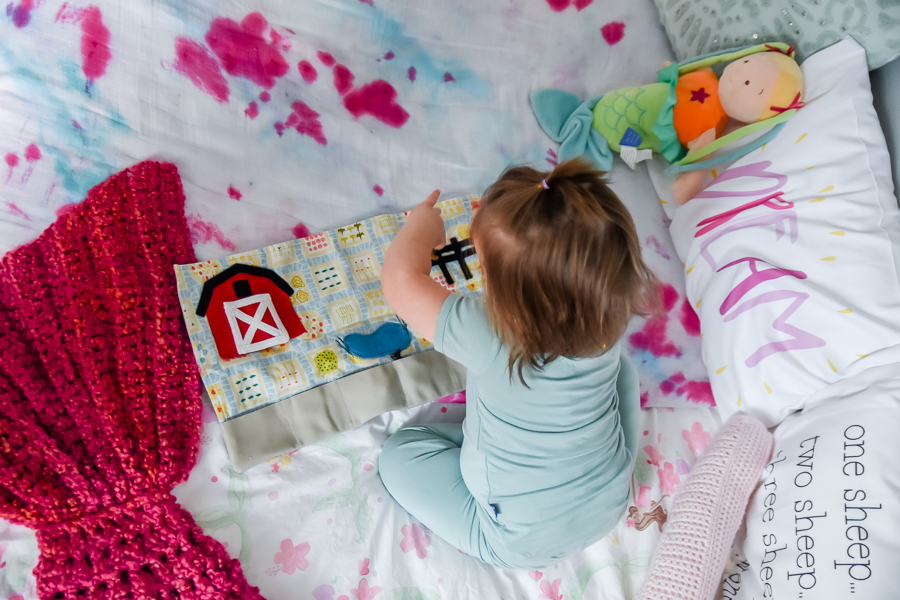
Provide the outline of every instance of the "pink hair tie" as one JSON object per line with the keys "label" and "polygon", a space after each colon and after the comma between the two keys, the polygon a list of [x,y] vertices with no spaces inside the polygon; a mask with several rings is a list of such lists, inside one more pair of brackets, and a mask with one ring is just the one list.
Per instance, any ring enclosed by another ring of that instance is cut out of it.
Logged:
{"label": "pink hair tie", "polygon": [[548,190],[550,189],[545,179],[544,179],[539,187],[542,187],[543,189]]}
{"label": "pink hair tie", "polygon": [[765,44],[766,50],[768,52],[777,52],[785,55],[789,57],[793,58],[795,48],[792,44],[786,52],[776,47],[772,46],[768,44]]}
{"label": "pink hair tie", "polygon": [[780,113],[782,113],[792,109],[799,109],[805,107],[806,103],[799,101],[802,94],[798,92],[794,99],[789,106],[785,108],[773,106],[770,106],[770,110]]}

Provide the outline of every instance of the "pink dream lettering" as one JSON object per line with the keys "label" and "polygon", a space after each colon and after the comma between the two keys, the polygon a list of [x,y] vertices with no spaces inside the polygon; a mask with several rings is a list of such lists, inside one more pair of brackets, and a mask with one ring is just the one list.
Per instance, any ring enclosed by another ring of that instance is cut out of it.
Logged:
{"label": "pink dream lettering", "polygon": [[[792,337],[785,340],[764,344],[744,361],[751,369],[768,356],[780,352],[823,347],[826,341],[786,322],[809,297],[807,293],[784,289],[765,292],[745,300],[746,296],[759,285],[785,277],[805,280],[808,276],[802,271],[777,267],[755,257],[744,257],[719,267],[716,259],[709,250],[710,244],[734,232],[749,228],[765,228],[774,226],[776,241],[780,241],[788,232],[791,244],[796,242],[798,235],[798,218],[793,203],[783,199],[781,191],[788,177],[766,169],[771,166],[770,160],[729,169],[715,180],[716,187],[728,181],[746,177],[761,179],[765,185],[771,182],[771,187],[749,191],[702,191],[696,198],[713,198],[759,196],[759,198],[701,221],[697,225],[699,229],[694,237],[698,238],[712,234],[701,242],[700,254],[716,273],[746,263],[751,273],[729,292],[719,310],[726,323],[763,304],[791,299],[790,305],[772,322],[772,328]],[[765,212],[753,211],[752,217],[743,214],[757,207],[769,209]]]}

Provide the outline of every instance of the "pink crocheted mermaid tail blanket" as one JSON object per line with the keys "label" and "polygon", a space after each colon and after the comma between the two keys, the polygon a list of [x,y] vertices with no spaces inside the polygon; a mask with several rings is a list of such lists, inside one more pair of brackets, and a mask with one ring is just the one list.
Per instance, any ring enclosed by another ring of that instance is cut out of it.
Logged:
{"label": "pink crocheted mermaid tail blanket", "polygon": [[196,458],[200,424],[200,382],[181,316],[172,264],[195,261],[184,215],[184,197],[175,165],[145,161],[119,173],[91,190],[86,200],[61,217],[36,240],[7,254],[0,262],[0,517],[35,529],[42,558],[34,572],[41,598],[260,598],[257,589],[248,585],[238,562],[228,556],[221,544],[205,535],[168,492],[185,479]]}

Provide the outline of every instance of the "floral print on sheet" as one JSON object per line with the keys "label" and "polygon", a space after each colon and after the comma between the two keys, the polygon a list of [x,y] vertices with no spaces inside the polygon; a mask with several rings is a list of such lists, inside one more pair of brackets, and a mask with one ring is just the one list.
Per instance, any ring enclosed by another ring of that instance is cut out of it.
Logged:
{"label": "floral print on sheet", "polygon": [[[555,164],[558,147],[542,134],[526,98],[533,81],[589,95],[613,84],[651,81],[670,51],[650,0],[616,3],[559,0],[499,3],[434,3],[427,12],[410,11],[403,0],[340,0],[309,11],[309,3],[248,3],[223,7],[201,0],[190,10],[176,0],[141,2],[43,0],[13,3],[0,29],[6,37],[0,49],[5,85],[1,93],[3,154],[17,154],[17,167],[1,162],[0,253],[33,238],[96,184],[141,156],[163,154],[179,166],[187,197],[187,220],[203,270],[227,268],[213,259],[232,252],[260,262],[269,258],[244,251],[411,206],[435,187],[452,191],[484,190],[507,165],[531,163],[547,169]],[[611,535],[579,554],[535,573],[498,571],[475,563],[432,534],[426,558],[401,550],[402,526],[416,523],[390,498],[377,475],[378,452],[388,432],[414,417],[421,422],[462,421],[464,404],[431,405],[384,415],[356,429],[239,474],[232,473],[217,420],[236,414],[222,396],[231,386],[226,381],[216,392],[204,423],[197,466],[173,492],[206,532],[220,540],[267,599],[357,600],[361,591],[381,600],[448,600],[473,596],[507,600],[557,595],[566,600],[623,600],[637,593],[660,535],[654,521],[642,530],[627,525],[627,513]],[[617,165],[610,174],[613,188],[632,210],[649,264],[678,293],[662,327],[654,321],[649,344],[671,342],[678,351],[664,357],[642,347],[626,349],[640,371],[645,406],[697,406],[678,382],[668,393],[659,387],[674,374],[683,372],[686,381],[701,380],[698,323],[685,308],[683,271],[645,176]],[[258,12],[266,21],[262,44],[282,55],[290,68],[267,89],[248,75],[222,69],[229,51],[210,47],[205,37],[218,19],[216,32],[243,27],[247,15]],[[695,464],[682,434],[698,421],[711,434],[718,425],[710,410],[703,408],[675,413],[656,409],[643,412],[644,445],[656,445],[684,482],[684,467]],[[0,524],[0,542],[8,544],[0,566],[0,598],[37,599],[32,572],[38,558],[33,532]],[[95,5],[111,35],[105,73],[83,67],[78,51],[82,32],[68,14]],[[389,82],[410,119],[398,129],[359,109],[360,89],[379,79]],[[671,496],[663,498],[657,469],[639,452],[647,471],[635,479],[634,497],[671,508]],[[307,568],[288,575],[274,559],[285,539],[310,545]],[[309,277],[300,278],[295,307],[313,331],[330,315],[304,307],[316,293]],[[194,346],[202,370],[220,368],[214,345]],[[184,74],[184,56],[209,69],[204,79]],[[152,35],[124,35],[149,23]],[[602,24],[623,23],[624,38],[608,27]],[[498,61],[490,46],[512,50]],[[628,335],[643,330],[645,320],[636,319]],[[358,562],[368,559],[368,573],[362,574]]]}
{"label": "floral print on sheet", "polygon": [[410,525],[405,525],[400,529],[403,537],[400,543],[400,547],[405,554],[414,550],[417,557],[423,560],[428,555],[427,549],[431,544],[431,536],[426,533],[426,529],[417,523]]}
{"label": "floral print on sheet", "polygon": [[653,440],[649,429],[644,429],[632,479],[632,503],[628,510],[627,525],[641,531],[653,525],[661,532],[667,519],[672,500],[684,477],[689,475],[696,461],[706,448],[713,435],[701,421],[695,421],[675,435],[658,432]]}
{"label": "floral print on sheet", "polygon": [[[223,543],[232,557],[239,558],[247,576],[266,598],[311,598],[315,600],[357,600],[360,593],[376,600],[446,600],[468,596],[473,589],[485,593],[485,597],[584,600],[602,597],[617,600],[633,597],[643,582],[674,499],[697,460],[698,443],[709,442],[721,423],[710,409],[652,409],[642,411],[639,449],[635,465],[631,501],[618,526],[605,538],[573,557],[537,571],[507,571],[501,581],[494,573],[452,547],[411,518],[389,495],[378,477],[378,454],[387,434],[412,418],[419,422],[460,421],[466,405],[450,404],[444,414],[439,403],[383,415],[364,426],[294,452],[289,466],[274,473],[270,464],[262,463],[242,474],[232,472],[212,408],[207,406],[201,439],[202,458],[187,482],[172,490],[179,502],[194,514],[205,531]],[[16,559],[19,573],[29,573],[37,558],[33,535],[26,531],[28,539],[3,539],[9,545],[2,560]],[[33,578],[7,589],[33,600]]]}
{"label": "floral print on sheet", "polygon": [[300,543],[295,546],[290,539],[284,539],[280,545],[280,551],[275,554],[274,561],[277,565],[280,565],[280,571],[290,575],[294,574],[295,570],[305,571],[309,566],[309,561],[306,557],[310,550],[310,544],[307,542]]}
{"label": "floral print on sheet", "polygon": [[[623,600],[635,594],[643,581],[678,490],[697,461],[698,444],[709,443],[720,423],[710,409],[651,409],[642,411],[631,501],[619,524],[608,536],[570,559],[533,571],[509,571],[501,581],[473,558],[458,551],[415,520],[392,499],[378,477],[378,457],[383,440],[405,422],[458,422],[465,414],[465,405],[435,403],[382,415],[364,426],[327,439],[291,454],[289,465],[274,473],[270,464],[263,463],[242,474],[250,484],[239,512],[210,534],[229,544],[229,553],[242,550],[238,522],[248,536],[242,565],[268,598],[306,597],[315,600],[358,600],[358,594],[376,600],[445,600],[467,597],[476,589],[489,598],[588,600],[599,597]],[[215,446],[222,433],[214,421],[205,424],[204,465],[193,471],[191,480],[174,491],[191,511],[211,512],[216,507],[228,506],[227,454]],[[212,485],[205,464],[210,464],[221,480]]]}

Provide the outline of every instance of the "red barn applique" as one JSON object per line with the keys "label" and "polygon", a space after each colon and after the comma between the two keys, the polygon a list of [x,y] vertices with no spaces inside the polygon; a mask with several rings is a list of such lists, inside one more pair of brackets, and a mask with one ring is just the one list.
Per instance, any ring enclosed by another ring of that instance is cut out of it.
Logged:
{"label": "red barn applique", "polygon": [[294,292],[290,284],[272,270],[244,264],[235,264],[205,282],[196,311],[199,316],[205,316],[213,335],[220,359],[230,360],[246,354],[282,344],[306,331],[292,305],[291,296]]}

